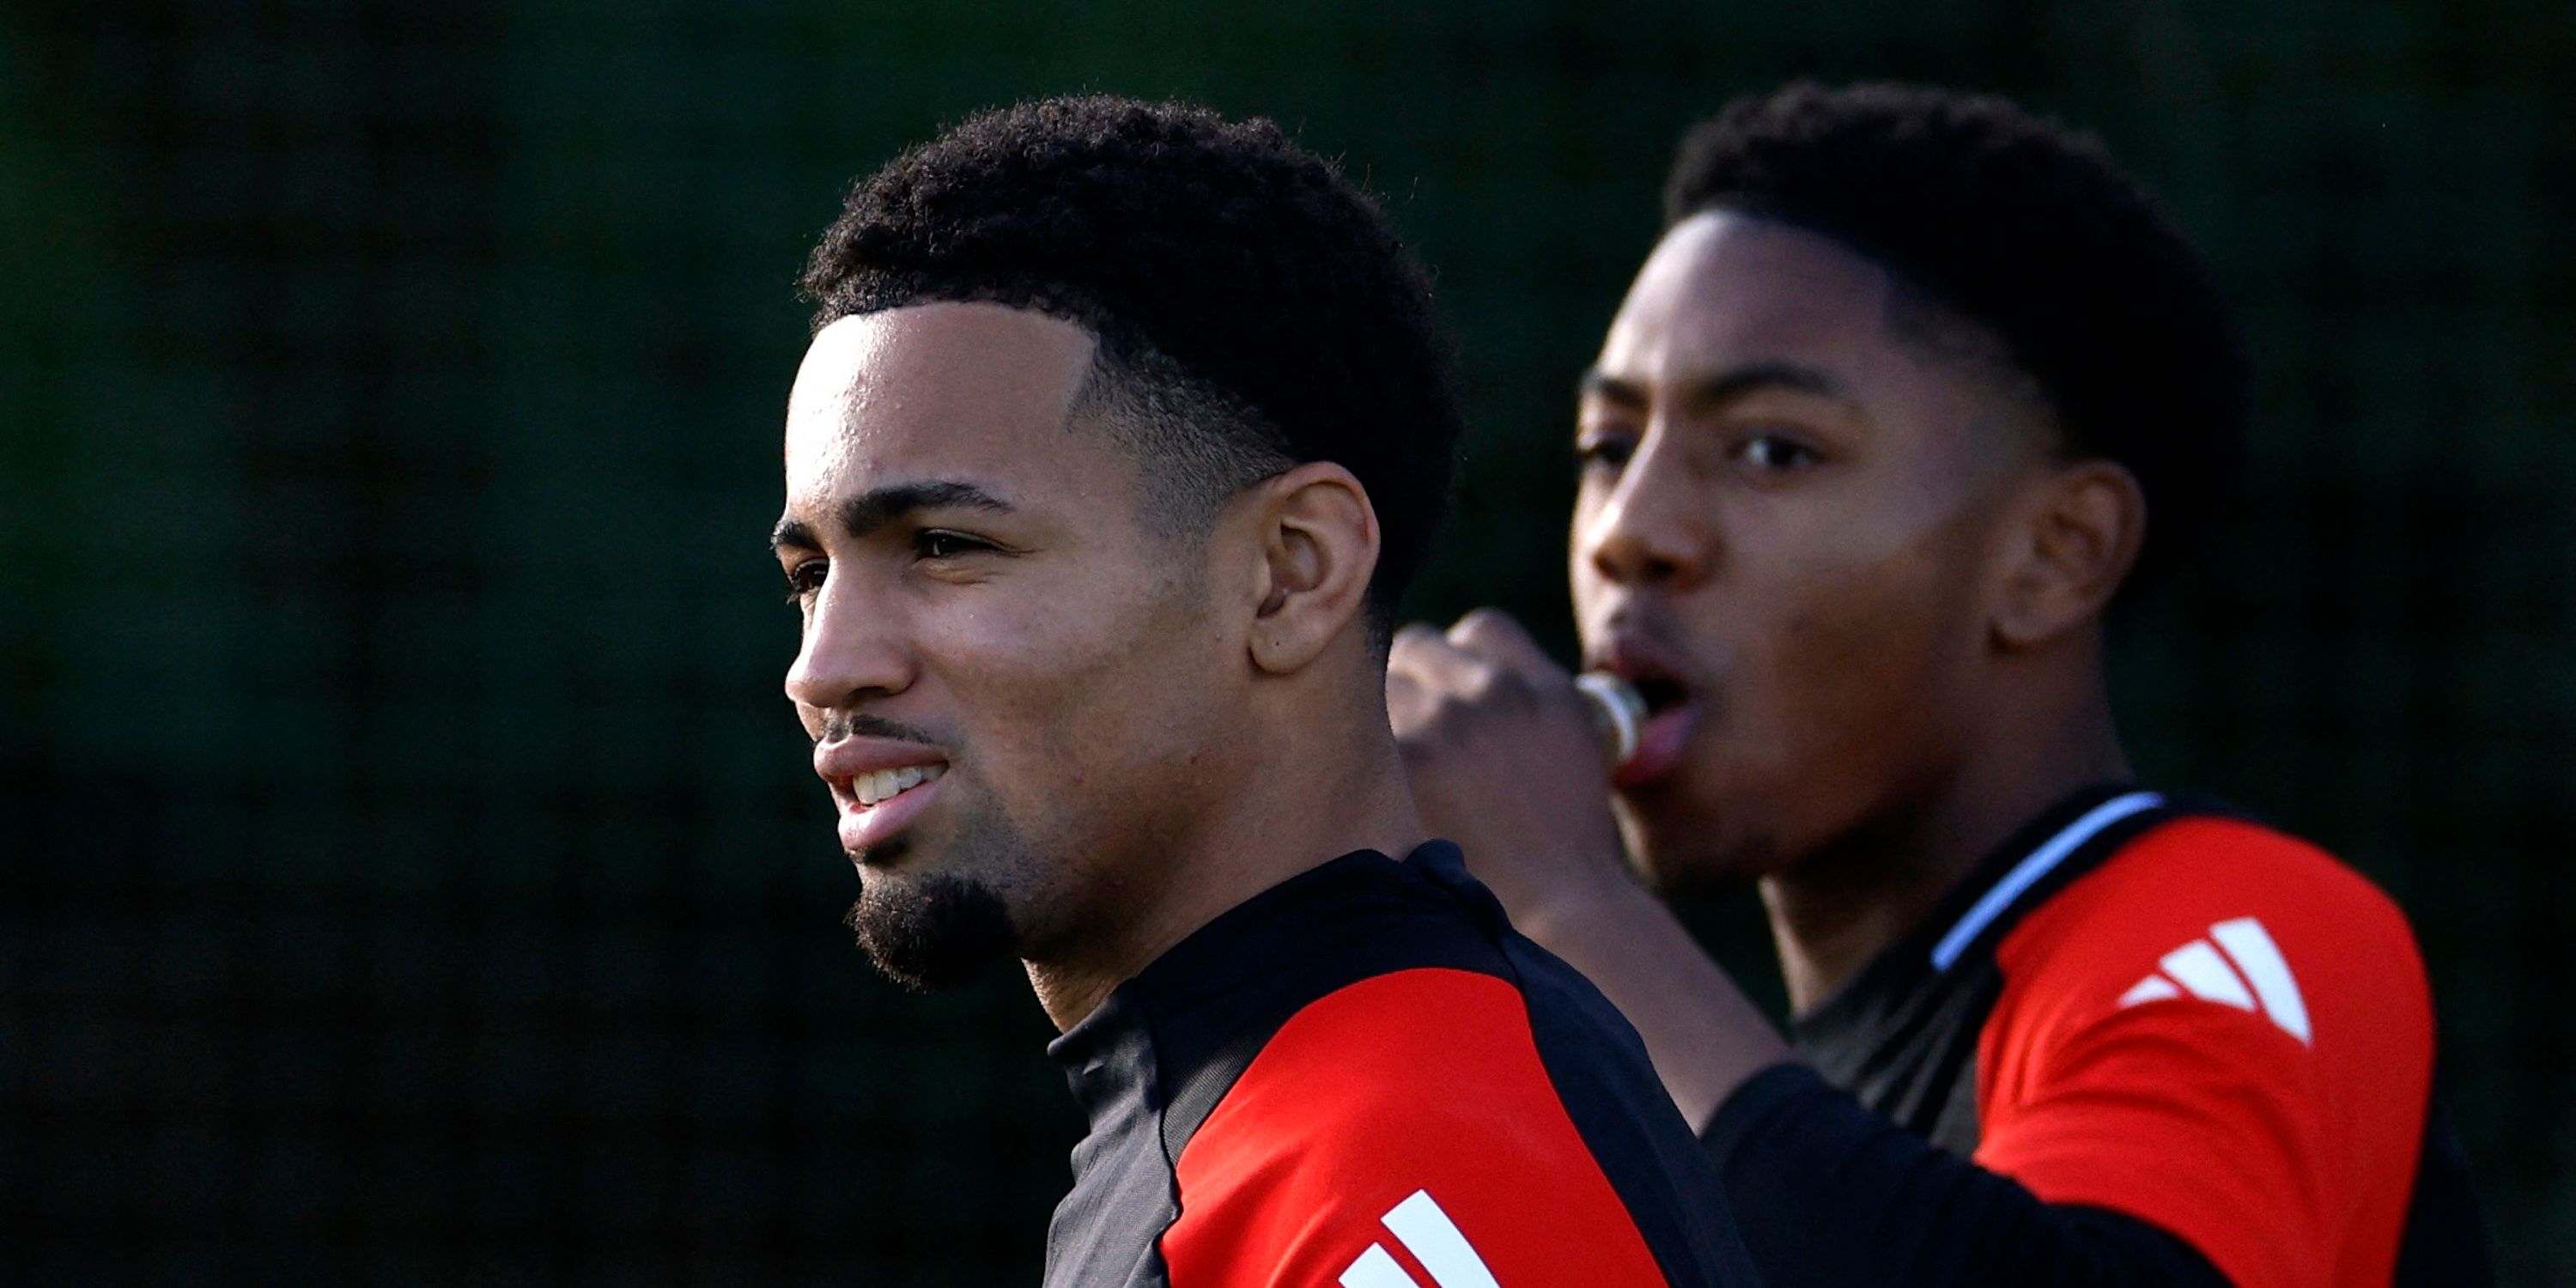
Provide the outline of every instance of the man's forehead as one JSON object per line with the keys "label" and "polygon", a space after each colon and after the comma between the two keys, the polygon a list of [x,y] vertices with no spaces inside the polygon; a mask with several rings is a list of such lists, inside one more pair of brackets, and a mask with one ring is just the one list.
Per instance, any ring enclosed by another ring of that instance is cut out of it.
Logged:
{"label": "man's forehead", "polygon": [[939,302],[850,316],[834,321],[816,335],[799,369],[789,400],[784,446],[791,494],[821,481],[814,474],[870,467],[904,470],[935,464],[1004,466],[1019,458],[1062,450],[1059,434],[1089,373],[1095,341],[1082,327],[1043,314],[994,304]]}
{"label": "man's forehead", "polygon": [[1600,364],[1603,373],[1630,379],[1689,378],[1751,359],[1819,361],[1859,343],[1883,338],[1894,282],[1880,267],[1831,238],[1773,220],[1731,211],[1711,211],[1678,223],[1657,246],[1640,272],[1605,341]]}
{"label": "man's forehead", "polygon": [[790,398],[790,414],[885,410],[880,404],[928,400],[947,406],[1009,411],[1066,406],[1088,372],[1095,343],[1089,332],[1072,323],[1034,311],[981,302],[935,302],[842,317],[818,331],[801,365]]}

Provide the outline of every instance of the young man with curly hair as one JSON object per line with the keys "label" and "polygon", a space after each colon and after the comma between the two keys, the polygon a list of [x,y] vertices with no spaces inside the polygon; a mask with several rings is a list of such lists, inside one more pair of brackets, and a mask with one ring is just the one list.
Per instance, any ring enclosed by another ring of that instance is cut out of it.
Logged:
{"label": "young man with curly hair", "polygon": [[1032,103],[973,118],[858,183],[804,276],[818,326],[791,393],[785,436],[786,509],[773,543],[803,618],[801,650],[786,679],[861,883],[850,921],[866,951],[895,978],[931,986],[1016,956],[1062,1036],[1050,1046],[1092,1122],[1049,1236],[1046,1283],[1064,1285],[1750,1285],[1710,1164],[1618,1013],[1574,972],[1511,931],[1498,903],[1417,820],[1384,708],[1387,620],[1441,516],[1462,416],[1427,281],[1369,199],[1266,122],[1230,123],[1199,109],[1095,97]]}
{"label": "young man with curly hair", "polygon": [[[1586,971],[1639,1027],[1667,1084],[1721,1167],[1754,1260],[1778,1284],[2351,1286],[2480,1283],[2484,1250],[2457,1157],[2431,1106],[2433,1023],[2424,969],[2402,914],[2382,893],[2321,850],[2227,811],[2135,784],[2111,713],[2104,613],[2137,577],[2171,567],[2227,483],[2247,415],[2247,364],[2236,327],[2200,259],[2145,192],[2089,142],[1998,99],[1888,86],[1796,87],[1736,104],[1686,137],[1666,194],[1666,225],[1579,390],[1570,568],[1586,663],[1630,680],[1648,711],[1632,758],[1605,765],[1573,684],[1506,618],[1482,612],[1446,633],[1410,627],[1394,643],[1389,695],[1426,824],[1461,843],[1528,932]],[[1668,890],[1758,882],[1795,1012],[1792,1051],[1635,880]]]}

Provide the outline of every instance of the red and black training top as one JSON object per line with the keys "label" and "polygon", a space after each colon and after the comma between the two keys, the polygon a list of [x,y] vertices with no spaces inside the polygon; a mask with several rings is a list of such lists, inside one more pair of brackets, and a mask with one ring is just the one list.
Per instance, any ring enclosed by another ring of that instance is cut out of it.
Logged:
{"label": "red and black training top", "polygon": [[2403,915],[2383,893],[2323,851],[2215,807],[2116,786],[2089,790],[2053,809],[1996,852],[1924,925],[1794,1025],[1812,1067],[1772,1069],[1728,1099],[1702,1135],[1737,1198],[1734,1214],[1761,1269],[1780,1285],[2236,1285],[2243,1288],[2407,1288],[2491,1283],[2483,1233],[2459,1153],[2433,1102],[2434,1027],[2425,970]]}
{"label": "red and black training top", "polygon": [[1401,862],[1364,850],[1287,881],[1216,919],[1152,964],[1051,1045],[1091,1123],[1072,1156],[1076,1182],[1050,1226],[1045,1284],[1059,1288],[1258,1288],[1275,1284],[1372,1288],[1533,1288],[1537,1286],[1748,1288],[1759,1283],[1721,1199],[1716,1170],[1656,1079],[1639,1038],[1586,980],[1510,928],[1498,901],[1466,873],[1455,846],[1432,841]]}

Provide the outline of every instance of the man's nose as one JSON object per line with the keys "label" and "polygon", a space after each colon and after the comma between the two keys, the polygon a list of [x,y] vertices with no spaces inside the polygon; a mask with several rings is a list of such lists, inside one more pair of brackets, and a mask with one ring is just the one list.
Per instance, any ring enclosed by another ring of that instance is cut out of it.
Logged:
{"label": "man's nose", "polygon": [[1609,494],[1577,534],[1581,554],[1598,576],[1613,584],[1686,589],[1707,578],[1718,552],[1714,502],[1668,434],[1650,434],[1625,466]]}
{"label": "man's nose", "polygon": [[868,699],[898,693],[910,685],[915,675],[914,654],[901,638],[900,617],[851,579],[837,574],[828,576],[817,595],[803,631],[799,651],[785,678],[785,694],[800,707],[826,711],[849,708]]}

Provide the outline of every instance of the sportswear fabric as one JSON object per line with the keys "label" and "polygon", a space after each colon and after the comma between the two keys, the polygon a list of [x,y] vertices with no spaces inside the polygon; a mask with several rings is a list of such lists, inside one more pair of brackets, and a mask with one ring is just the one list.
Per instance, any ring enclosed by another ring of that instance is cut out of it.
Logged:
{"label": "sportswear fabric", "polygon": [[1285,882],[1213,920],[1120,987],[1051,1046],[1091,1124],[1072,1156],[1075,1182],[1050,1227],[1045,1284],[1052,1286],[1455,1288],[1758,1284],[1708,1158],[1668,1098],[1633,1030],[1585,979],[1510,928],[1499,902],[1467,873],[1455,846],[1432,841],[1400,862],[1370,850],[1347,855]]}
{"label": "sportswear fabric", "polygon": [[2486,1284],[2492,1279],[2465,1169],[2432,1100],[2434,1029],[2425,970],[2403,916],[2387,897],[2323,851],[2214,806],[2108,785],[2063,801],[2001,847],[1919,928],[1793,1025],[1798,1048],[1813,1066],[1767,1070],[1724,1103],[1702,1135],[1737,1198],[1734,1217],[1773,1284],[2234,1284],[2242,1288],[2372,1288]]}

